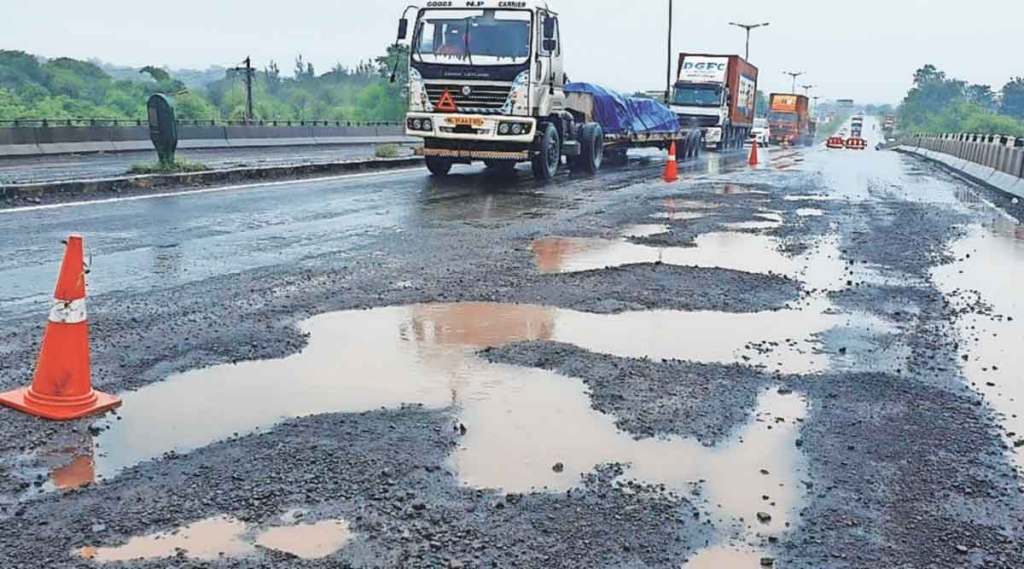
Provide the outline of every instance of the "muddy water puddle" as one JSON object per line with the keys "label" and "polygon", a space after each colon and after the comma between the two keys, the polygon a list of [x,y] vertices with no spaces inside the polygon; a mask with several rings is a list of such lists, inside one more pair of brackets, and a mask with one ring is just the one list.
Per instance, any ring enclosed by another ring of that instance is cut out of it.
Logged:
{"label": "muddy water puddle", "polygon": [[733,231],[756,230],[769,230],[778,228],[783,226],[784,222],[782,215],[776,212],[759,212],[754,214],[754,220],[724,224],[725,228]]}
{"label": "muddy water puddle", "polygon": [[[811,373],[827,369],[829,358],[818,349],[817,334],[843,323],[844,317],[811,302],[806,308],[752,314],[662,311],[600,315],[537,306],[490,304],[423,305],[326,314],[304,322],[300,328],[311,335],[305,351],[285,359],[220,366],[188,372],[124,395],[118,420],[106,419],[96,440],[95,473],[108,478],[127,467],[172,451],[184,452],[273,425],[287,418],[334,412],[359,412],[411,403],[438,409],[456,405],[471,428],[464,447],[454,456],[461,477],[476,486],[521,491],[540,486],[571,487],[597,463],[581,457],[573,466],[567,457],[590,448],[637,448],[655,443],[634,443],[624,436],[615,445],[606,438],[615,432],[613,418],[593,412],[584,382],[545,371],[488,363],[476,355],[479,349],[523,341],[546,340],[576,345],[589,351],[623,357],[684,360],[711,363],[741,363],[783,373]],[[574,433],[561,447],[550,441],[553,432]],[[564,476],[551,476],[551,466],[559,461],[567,464]]]}
{"label": "muddy water puddle", "polygon": [[650,237],[667,233],[671,230],[670,226],[662,224],[640,224],[628,226],[622,230],[621,235],[625,238],[639,238]]}
{"label": "muddy water puddle", "polygon": [[[578,486],[583,475],[606,463],[626,464],[623,480],[660,484],[692,499],[722,531],[767,535],[779,534],[796,521],[795,512],[803,497],[804,459],[795,442],[808,404],[801,395],[772,389],[762,392],[748,422],[718,445],[706,446],[696,439],[674,436],[638,440],[617,428],[614,417],[595,410],[585,381],[543,370],[487,362],[478,355],[480,349],[533,339],[571,343],[591,351],[629,357],[674,358],[695,361],[737,363],[745,357],[794,374],[824,367],[828,361],[813,348],[813,334],[834,325],[833,317],[821,319],[821,309],[753,314],[660,311],[614,315],[597,315],[538,306],[470,303],[395,307],[320,315],[300,325],[310,340],[304,352],[278,360],[224,365],[185,373],[124,395],[118,419],[106,419],[95,441],[95,471],[108,479],[129,466],[175,451],[180,453],[271,427],[287,418],[334,412],[360,412],[411,404],[452,411],[467,429],[448,461],[463,486],[509,492],[562,491]],[[165,556],[179,547],[194,557],[249,554],[254,544],[283,550],[288,530],[265,530],[257,536],[234,520],[221,518],[168,535],[143,537],[122,548],[102,548],[83,552],[96,560]],[[761,353],[747,344],[768,339],[780,345],[776,352]],[[209,544],[201,536],[216,537]]]}
{"label": "muddy water puddle", "polygon": [[[989,306],[990,310],[967,309],[957,319],[956,326],[961,339],[961,370],[974,388],[983,394],[1000,416],[1010,443],[1024,445],[1024,384],[1021,380],[1024,364],[1019,354],[1024,343],[1024,293],[1020,290],[1024,279],[1024,232],[1018,223],[998,217],[987,224],[974,226],[966,237],[952,245],[952,253],[957,262],[933,269],[933,278],[939,289],[959,307],[980,302]],[[1024,475],[1024,447],[1017,447],[1014,453],[1018,467]]]}
{"label": "muddy water puddle", "polygon": [[[846,268],[835,237],[818,240],[804,255],[788,256],[782,252],[782,242],[769,235],[734,232],[703,233],[695,239],[695,247],[656,247],[619,240],[584,238],[551,237],[534,241],[532,247],[539,270],[545,273],[568,273],[598,270],[632,264],[647,264],[660,263],[681,266],[728,269],[750,273],[783,275],[800,281],[812,289],[835,290],[844,288]],[[771,227],[777,226],[774,219],[763,221]]]}
{"label": "muddy water puddle", "polygon": [[260,547],[290,554],[303,559],[318,559],[326,557],[340,550],[353,537],[348,522],[341,520],[329,520],[312,523],[275,526],[263,528],[253,527],[233,517],[217,516],[198,521],[171,531],[152,534],[133,538],[123,545],[106,547],[89,545],[76,551],[78,556],[96,563],[107,563],[172,558],[180,554],[192,559],[206,561],[224,558],[236,558],[254,556]]}

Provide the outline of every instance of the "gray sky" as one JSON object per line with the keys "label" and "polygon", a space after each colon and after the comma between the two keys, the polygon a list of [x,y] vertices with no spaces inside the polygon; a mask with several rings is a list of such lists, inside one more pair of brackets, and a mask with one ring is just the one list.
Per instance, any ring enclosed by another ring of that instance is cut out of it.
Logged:
{"label": "gray sky", "polygon": [[[751,61],[761,69],[761,90],[769,91],[789,90],[790,81],[782,71],[807,71],[799,82],[819,85],[816,94],[830,98],[849,97],[868,102],[897,102],[908,89],[914,69],[931,62],[953,76],[999,88],[1013,75],[1024,75],[1024,64],[1014,55],[1024,17],[1024,2],[1017,0],[974,0],[968,4],[945,0],[861,0],[850,2],[795,0],[676,0],[675,50],[743,54],[743,31],[726,26],[730,20],[773,22],[770,28],[754,31]],[[348,66],[382,52],[383,46],[393,40],[399,12],[409,0],[288,0],[174,0],[163,14],[160,3],[132,0],[47,0],[32,2],[5,1],[5,21],[17,24],[4,27],[0,47],[50,56],[97,58],[116,64],[204,68],[212,64],[232,65],[250,53],[260,68],[272,58],[288,73],[300,52],[322,72],[339,61]],[[569,77],[625,90],[654,90],[664,86],[667,0],[550,0],[549,4],[561,14]]]}

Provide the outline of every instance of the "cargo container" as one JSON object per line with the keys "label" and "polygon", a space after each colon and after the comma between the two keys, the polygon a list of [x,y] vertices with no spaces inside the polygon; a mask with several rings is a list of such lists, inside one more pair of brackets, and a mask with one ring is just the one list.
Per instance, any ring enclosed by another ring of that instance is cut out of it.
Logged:
{"label": "cargo container", "polygon": [[769,121],[771,132],[771,140],[773,144],[780,144],[808,146],[814,143],[815,125],[810,116],[809,99],[805,95],[789,94],[772,94],[770,98]]}
{"label": "cargo container", "polygon": [[731,55],[699,54],[682,53],[679,57],[677,76],[671,99],[671,105],[683,128],[701,128],[706,147],[717,149],[741,148],[750,136],[754,123],[758,77],[758,69],[739,56]]}

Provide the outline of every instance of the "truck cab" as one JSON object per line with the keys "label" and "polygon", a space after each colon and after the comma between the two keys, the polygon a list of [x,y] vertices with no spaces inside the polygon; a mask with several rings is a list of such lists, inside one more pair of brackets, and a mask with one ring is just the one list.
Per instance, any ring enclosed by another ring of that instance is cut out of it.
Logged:
{"label": "truck cab", "polygon": [[679,57],[677,76],[670,98],[670,106],[676,114],[683,129],[701,129],[706,147],[716,149],[741,148],[749,138],[754,121],[758,70],[738,56],[682,53]]}
{"label": "truck cab", "polygon": [[[511,170],[517,162],[530,161],[538,178],[549,179],[557,172],[562,156],[579,157],[588,149],[579,143],[580,128],[566,108],[565,75],[558,15],[544,1],[474,0],[428,1],[426,7],[416,9],[409,50],[409,110],[406,121],[407,134],[424,139],[423,155],[432,174],[445,176],[454,164],[482,160],[491,168]],[[400,42],[408,34],[408,20],[403,17],[398,30]]]}

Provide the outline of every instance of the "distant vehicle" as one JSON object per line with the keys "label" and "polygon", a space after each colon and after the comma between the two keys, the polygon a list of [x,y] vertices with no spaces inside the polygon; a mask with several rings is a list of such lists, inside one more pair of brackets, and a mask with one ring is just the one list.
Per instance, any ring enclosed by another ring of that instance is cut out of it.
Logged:
{"label": "distant vehicle", "polygon": [[828,138],[826,145],[828,149],[845,149],[845,139],[841,136],[834,136]]}
{"label": "distant vehicle", "polygon": [[779,144],[808,146],[813,144],[816,125],[811,119],[809,112],[809,100],[807,96],[794,94],[771,94],[770,101],[769,123],[770,127],[770,140],[772,144]]}
{"label": "distant vehicle", "polygon": [[867,146],[867,142],[863,138],[857,137],[849,137],[845,142],[845,148],[853,150],[866,150]]}
{"label": "distant vehicle", "polygon": [[759,118],[754,120],[751,136],[752,140],[757,142],[760,146],[768,146],[770,143],[770,136],[771,134],[769,122],[767,118]]}
{"label": "distant vehicle", "polygon": [[692,54],[682,53],[679,57],[677,80],[673,87],[670,106],[678,117],[682,128],[702,128],[706,147],[714,149],[740,148],[750,136],[754,121],[758,76],[758,69],[740,57],[732,55]]}

